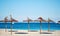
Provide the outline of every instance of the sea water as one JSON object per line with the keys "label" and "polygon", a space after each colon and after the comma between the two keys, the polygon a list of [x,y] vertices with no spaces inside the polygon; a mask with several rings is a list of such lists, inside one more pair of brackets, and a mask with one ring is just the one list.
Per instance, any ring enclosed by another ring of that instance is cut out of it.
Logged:
{"label": "sea water", "polygon": [[[12,29],[21,30],[28,30],[28,26],[29,24],[29,29],[32,30],[40,30],[40,23],[33,23],[35,22],[31,23],[28,23],[30,24],[26,23],[16,22],[17,23],[12,23]],[[60,24],[56,23],[49,23],[50,25],[50,30],[60,30]],[[11,29],[11,23],[6,23],[2,22],[2,24],[0,21],[0,29],[5,29],[6,24],[7,25],[7,29]],[[42,24],[41,28],[42,27],[41,29],[44,30],[48,30],[48,23],[41,23]]]}

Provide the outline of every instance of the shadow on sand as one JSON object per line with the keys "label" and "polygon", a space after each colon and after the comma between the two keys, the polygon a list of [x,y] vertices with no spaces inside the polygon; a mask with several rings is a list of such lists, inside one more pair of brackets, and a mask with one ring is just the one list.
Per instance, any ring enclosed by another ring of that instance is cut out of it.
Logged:
{"label": "shadow on sand", "polygon": [[51,34],[53,33],[47,32],[42,32],[39,34]]}
{"label": "shadow on sand", "polygon": [[31,32],[37,32],[39,31],[33,30],[28,31]]}
{"label": "shadow on sand", "polygon": [[[18,32],[14,30],[13,30],[11,31],[13,32]],[[10,31],[8,31],[8,32],[12,32]]]}
{"label": "shadow on sand", "polygon": [[27,34],[29,33],[23,32],[17,32],[14,34]]}

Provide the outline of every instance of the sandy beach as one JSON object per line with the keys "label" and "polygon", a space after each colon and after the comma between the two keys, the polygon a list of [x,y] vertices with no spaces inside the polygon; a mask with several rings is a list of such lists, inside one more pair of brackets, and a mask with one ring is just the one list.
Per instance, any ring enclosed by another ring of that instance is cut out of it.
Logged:
{"label": "sandy beach", "polygon": [[28,30],[18,30],[14,32],[12,32],[12,35],[11,34],[11,32],[7,30],[5,33],[5,29],[0,29],[0,36],[55,36],[60,36],[60,30],[54,31],[49,31],[51,32],[46,31],[42,31],[40,35],[39,29],[38,31],[32,31],[28,32]]}

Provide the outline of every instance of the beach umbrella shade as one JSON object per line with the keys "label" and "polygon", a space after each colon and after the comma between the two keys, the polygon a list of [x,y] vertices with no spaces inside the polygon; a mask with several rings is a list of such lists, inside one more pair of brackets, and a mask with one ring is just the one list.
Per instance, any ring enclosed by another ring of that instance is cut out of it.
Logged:
{"label": "beach umbrella shade", "polygon": [[54,21],[48,18],[48,32],[50,31],[50,23],[49,25],[50,22],[54,22]]}
{"label": "beach umbrella shade", "polygon": [[49,25],[50,19],[48,17],[48,33],[50,30],[50,23]]}
{"label": "beach umbrella shade", "polygon": [[37,18],[39,19],[40,25],[40,32],[41,34],[42,25],[41,21],[42,23],[42,17]]}
{"label": "beach umbrella shade", "polygon": [[11,17],[13,16],[11,14],[10,17],[11,27],[10,25],[11,29],[11,36],[12,34],[12,29],[13,25],[12,27],[13,22],[19,22]]}
{"label": "beach umbrella shade", "polygon": [[30,26],[29,22],[33,20],[29,19],[31,18],[27,18],[28,20],[27,19],[28,23],[28,33],[30,30]]}
{"label": "beach umbrella shade", "polygon": [[7,30],[7,25],[8,19],[7,18],[9,17],[5,17],[4,19],[5,25],[5,33]]}
{"label": "beach umbrella shade", "polygon": [[48,22],[46,20],[41,17],[37,18],[39,19],[40,25],[40,32],[41,34],[42,26],[42,22]]}
{"label": "beach umbrella shade", "polygon": [[10,28],[11,26],[11,36],[12,34],[12,21],[13,23],[12,19],[12,15],[10,15],[10,20],[11,24]]}
{"label": "beach umbrella shade", "polygon": [[29,21],[29,17],[28,19],[28,33],[30,28]]}

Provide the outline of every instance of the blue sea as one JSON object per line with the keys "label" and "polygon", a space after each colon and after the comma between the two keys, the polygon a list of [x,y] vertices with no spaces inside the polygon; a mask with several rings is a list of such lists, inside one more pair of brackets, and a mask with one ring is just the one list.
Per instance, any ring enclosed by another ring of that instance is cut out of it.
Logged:
{"label": "blue sea", "polygon": [[[15,22],[13,23],[12,24],[12,29],[21,30],[28,30],[28,23],[19,22]],[[29,23],[30,27],[30,30],[40,30],[40,23],[36,23],[32,22],[34,23]],[[50,30],[60,30],[60,24],[56,23],[49,23],[50,25]],[[5,29],[5,25],[7,25],[7,29],[10,29],[11,25],[11,23],[7,22],[9,23],[0,22],[0,29]],[[41,23],[42,25],[42,30],[48,30],[48,23]]]}

